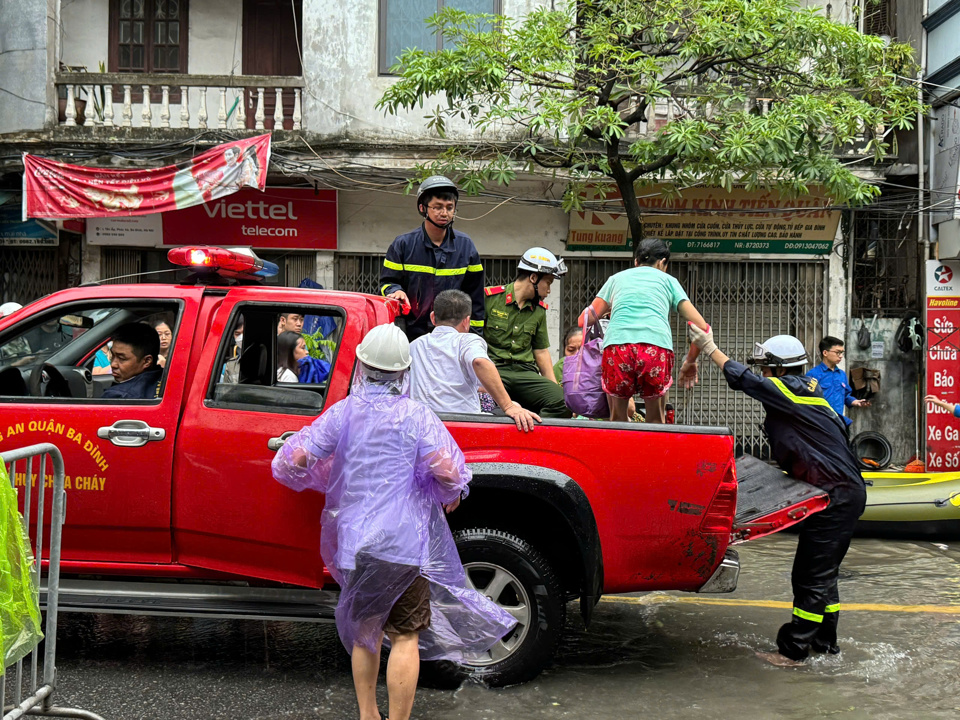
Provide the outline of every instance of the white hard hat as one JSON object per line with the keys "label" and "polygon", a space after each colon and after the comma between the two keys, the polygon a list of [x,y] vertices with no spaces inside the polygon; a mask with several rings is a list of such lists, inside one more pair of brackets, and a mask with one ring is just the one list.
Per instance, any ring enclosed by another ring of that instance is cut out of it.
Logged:
{"label": "white hard hat", "polygon": [[9,302],[0,304],[0,317],[4,317],[13,313],[22,308],[21,304],[14,302]]}
{"label": "white hard hat", "polygon": [[376,369],[388,372],[395,372],[407,369],[411,363],[410,347],[408,339],[400,328],[393,324],[387,324],[375,327],[366,335],[358,347],[356,353],[357,357],[363,364]]}
{"label": "white hard hat", "polygon": [[533,247],[524,252],[518,265],[518,268],[532,273],[547,274],[557,277],[561,277],[567,272],[567,268],[562,258],[557,258],[553,253],[546,249],[541,247]]}
{"label": "white hard hat", "polygon": [[784,368],[804,366],[808,361],[807,353],[803,345],[796,337],[789,335],[778,335],[770,338],[763,343],[755,343],[753,354],[747,360],[748,364]]}

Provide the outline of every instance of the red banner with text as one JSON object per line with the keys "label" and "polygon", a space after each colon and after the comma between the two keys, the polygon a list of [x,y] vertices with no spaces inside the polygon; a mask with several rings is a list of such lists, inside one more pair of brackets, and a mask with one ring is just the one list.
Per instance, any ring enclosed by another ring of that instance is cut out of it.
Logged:
{"label": "red banner with text", "polygon": [[270,157],[270,134],[254,137],[219,145],[183,163],[152,169],[119,170],[71,165],[54,160],[24,153],[23,200],[23,218],[66,219],[144,215],[187,208],[209,202],[234,193],[245,187],[264,190]]}
{"label": "red banner with text", "polygon": [[[935,261],[927,262],[926,361],[926,392],[952,404],[960,403],[960,302],[960,263]],[[926,468],[928,472],[960,471],[960,420],[950,412],[927,402],[926,413]]]}

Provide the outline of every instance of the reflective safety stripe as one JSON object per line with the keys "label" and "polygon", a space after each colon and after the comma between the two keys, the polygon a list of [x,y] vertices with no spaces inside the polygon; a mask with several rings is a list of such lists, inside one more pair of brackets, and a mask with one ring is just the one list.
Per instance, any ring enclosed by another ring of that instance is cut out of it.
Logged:
{"label": "reflective safety stripe", "polygon": [[383,285],[382,285],[380,289],[381,295],[386,295],[388,289],[394,284],[388,283]]}
{"label": "reflective safety stripe", "polygon": [[841,606],[838,602],[837,604],[831,605],[826,606],[824,612],[825,614],[830,613],[835,613],[840,612]]}
{"label": "reflective safety stripe", "polygon": [[[390,261],[384,260],[384,266],[391,269],[409,272],[435,275],[438,276],[451,276],[464,275],[468,271],[468,267],[452,268],[435,268],[430,266],[405,264],[401,265]],[[469,266],[471,270],[475,267],[479,269],[483,266]]]}
{"label": "reflective safety stripe", "polygon": [[470,322],[470,326],[473,327],[484,327],[486,323],[482,320],[472,320],[471,318]]}
{"label": "reflective safety stripe", "polygon": [[468,265],[467,270],[469,272],[479,272],[483,271],[483,267],[482,264],[478,264],[474,265]]}
{"label": "reflective safety stripe", "polygon": [[415,265],[405,265],[401,266],[403,270],[409,272],[416,272],[428,274],[435,274],[435,268],[429,266]]}
{"label": "reflective safety stripe", "polygon": [[835,414],[835,412],[826,399],[819,397],[805,397],[796,395],[789,390],[779,378],[770,377],[769,378],[780,391],[786,397],[792,402],[796,404],[809,405],[813,405],[825,407]]}
{"label": "reflective safety stripe", "polygon": [[793,614],[803,619],[817,623],[823,623],[823,615],[808,612],[794,606]]}

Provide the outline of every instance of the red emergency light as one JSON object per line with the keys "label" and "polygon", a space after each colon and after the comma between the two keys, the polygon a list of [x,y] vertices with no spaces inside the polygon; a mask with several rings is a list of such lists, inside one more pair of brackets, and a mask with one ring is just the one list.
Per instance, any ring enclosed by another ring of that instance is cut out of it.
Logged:
{"label": "red emergency light", "polygon": [[276,264],[261,259],[252,253],[240,252],[223,248],[206,246],[188,246],[168,250],[168,261],[175,265],[219,274],[229,277],[244,277],[261,279],[276,276],[280,270]]}

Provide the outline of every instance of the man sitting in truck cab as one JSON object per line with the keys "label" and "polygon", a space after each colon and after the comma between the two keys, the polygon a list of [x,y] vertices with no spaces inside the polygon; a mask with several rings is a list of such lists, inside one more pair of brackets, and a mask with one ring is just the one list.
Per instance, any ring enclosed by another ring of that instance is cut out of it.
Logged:
{"label": "man sitting in truck cab", "polygon": [[144,323],[128,323],[118,327],[112,334],[112,355],[111,366],[115,383],[104,391],[102,398],[139,399],[151,399],[159,397],[161,379],[163,371],[156,363],[160,348],[160,339],[155,329]]}

